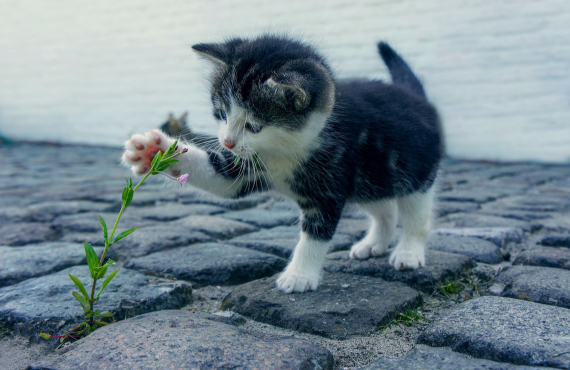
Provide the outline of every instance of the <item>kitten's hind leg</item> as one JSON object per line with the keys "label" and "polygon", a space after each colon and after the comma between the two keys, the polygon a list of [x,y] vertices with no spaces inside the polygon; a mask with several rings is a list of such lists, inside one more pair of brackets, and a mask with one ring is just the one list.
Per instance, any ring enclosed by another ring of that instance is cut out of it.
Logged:
{"label": "kitten's hind leg", "polygon": [[359,204],[362,209],[368,213],[371,219],[371,224],[366,236],[352,247],[350,253],[350,257],[354,259],[366,259],[372,256],[376,257],[381,255],[386,252],[392,238],[397,222],[397,208],[396,201],[391,199],[371,203]]}
{"label": "kitten's hind leg", "polygon": [[398,198],[398,210],[402,227],[402,236],[397,246],[390,256],[390,262],[397,270],[412,269],[416,269],[425,266],[425,244],[430,232],[432,208],[434,195],[434,189],[433,187],[425,192],[417,192],[404,197]]}

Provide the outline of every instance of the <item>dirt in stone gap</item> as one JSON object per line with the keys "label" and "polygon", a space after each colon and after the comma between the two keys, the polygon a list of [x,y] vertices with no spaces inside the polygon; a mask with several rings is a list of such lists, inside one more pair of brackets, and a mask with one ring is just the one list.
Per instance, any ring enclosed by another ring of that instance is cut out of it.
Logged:
{"label": "dirt in stone gap", "polygon": [[[333,355],[335,361],[333,370],[357,369],[373,362],[378,359],[388,357],[400,357],[414,348],[417,338],[427,325],[442,313],[453,307],[457,302],[452,299],[438,295],[426,296],[424,298],[424,306],[418,311],[424,316],[422,320],[408,326],[401,324],[392,325],[368,336],[359,337],[343,340],[335,340],[282,328],[248,319],[241,327],[253,331],[271,335],[285,336],[303,339],[313,343],[317,343],[328,349]],[[231,287],[220,287],[210,286],[203,288],[195,289],[193,293],[195,301],[184,309],[188,310],[214,313],[219,311],[218,309],[225,295],[231,291]]]}

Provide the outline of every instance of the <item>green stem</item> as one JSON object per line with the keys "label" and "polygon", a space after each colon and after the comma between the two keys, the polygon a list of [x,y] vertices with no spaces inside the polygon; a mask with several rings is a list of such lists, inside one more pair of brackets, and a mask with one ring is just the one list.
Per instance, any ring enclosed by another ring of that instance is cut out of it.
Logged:
{"label": "green stem", "polygon": [[151,169],[139,183],[133,188],[133,192],[136,191],[139,186],[150,176],[153,169]]}
{"label": "green stem", "polygon": [[[123,204],[115,222],[113,228],[109,237],[108,238],[107,242],[105,243],[105,247],[99,263],[99,267],[103,264],[105,255],[107,251],[110,246],[110,241],[112,241],[115,232],[121,217],[124,211],[127,207]],[[145,176],[133,189],[133,194],[141,184],[151,175],[152,169],[145,175]]]}
{"label": "green stem", "polygon": [[[94,300],[94,296],[97,279],[93,279],[92,289],[91,293],[90,306],[90,311],[92,314],[93,310]],[[93,321],[94,317],[92,315],[89,320],[89,325],[93,325]]]}

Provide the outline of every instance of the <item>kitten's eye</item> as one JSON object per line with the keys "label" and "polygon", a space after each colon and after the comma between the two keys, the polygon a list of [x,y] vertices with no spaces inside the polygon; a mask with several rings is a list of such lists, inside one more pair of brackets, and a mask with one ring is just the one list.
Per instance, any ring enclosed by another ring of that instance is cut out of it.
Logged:
{"label": "kitten's eye", "polygon": [[223,120],[227,121],[227,116],[225,111],[221,110],[220,111],[220,116],[221,116]]}
{"label": "kitten's eye", "polygon": [[255,134],[260,132],[262,128],[262,126],[253,126],[251,123],[247,122],[246,123],[245,128],[251,132]]}

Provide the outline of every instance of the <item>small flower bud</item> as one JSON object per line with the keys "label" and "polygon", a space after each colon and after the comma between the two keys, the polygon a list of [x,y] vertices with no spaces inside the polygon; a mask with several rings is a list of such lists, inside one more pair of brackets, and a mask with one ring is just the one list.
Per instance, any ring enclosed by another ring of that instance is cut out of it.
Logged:
{"label": "small flower bud", "polygon": [[184,174],[177,178],[177,179],[180,184],[181,185],[187,182],[188,176],[190,175],[186,174]]}

